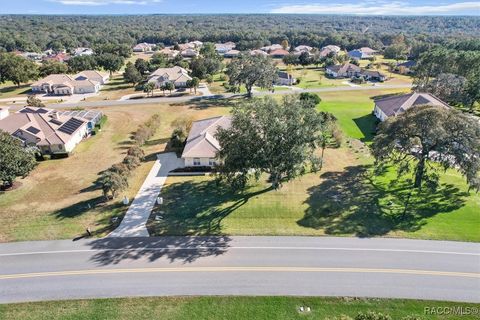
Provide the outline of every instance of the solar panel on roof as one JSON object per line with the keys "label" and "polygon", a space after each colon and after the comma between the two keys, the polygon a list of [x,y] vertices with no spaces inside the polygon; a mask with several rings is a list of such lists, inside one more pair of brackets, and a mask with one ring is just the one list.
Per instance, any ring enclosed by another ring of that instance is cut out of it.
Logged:
{"label": "solar panel on roof", "polygon": [[48,110],[41,108],[40,107],[37,111],[37,112],[42,114],[50,112]]}
{"label": "solar panel on roof", "polygon": [[71,134],[75,132],[84,122],[75,118],[71,118],[61,126],[61,127],[57,130],[63,132],[70,135]]}
{"label": "solar panel on roof", "polygon": [[26,129],[26,130],[33,134],[36,134],[40,132],[40,130],[32,126],[31,126]]}

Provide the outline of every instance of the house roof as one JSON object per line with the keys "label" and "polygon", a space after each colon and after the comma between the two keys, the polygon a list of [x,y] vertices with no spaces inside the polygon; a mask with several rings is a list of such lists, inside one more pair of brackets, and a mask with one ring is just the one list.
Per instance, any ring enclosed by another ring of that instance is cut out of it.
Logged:
{"label": "house roof", "polygon": [[82,76],[90,80],[102,79],[106,77],[108,75],[100,73],[99,71],[93,70],[86,70],[81,72],[80,72],[76,75],[73,77],[76,79],[81,76]]}
{"label": "house roof", "polygon": [[383,77],[385,78],[386,76],[380,72],[378,71],[367,70],[363,70],[360,72],[364,75],[371,77],[379,77],[379,78]]}
{"label": "house roof", "polygon": [[337,53],[341,51],[341,48],[339,46],[333,45],[327,45],[322,48],[322,50],[329,50],[333,52]]}
{"label": "house roof", "polygon": [[277,49],[272,51],[271,50],[270,55],[275,56],[284,56],[289,54],[290,53],[286,50],[282,49]]}
{"label": "house roof", "polygon": [[389,97],[377,99],[375,101],[375,105],[388,117],[397,115],[402,113],[414,106],[421,105],[440,106],[438,107],[450,108],[450,106],[441,100],[434,96],[428,93],[420,93],[412,92],[412,93],[401,95],[397,95]]}
{"label": "house roof", "polygon": [[188,74],[187,70],[178,66],[175,66],[171,68],[160,68],[155,71],[150,75],[149,80],[150,81],[152,80],[156,80],[160,78],[167,79],[174,82],[179,81],[183,82],[192,79]]}
{"label": "house roof", "polygon": [[293,50],[298,51],[308,51],[308,52],[314,49],[310,46],[304,45],[300,45],[294,48],[296,49]]}
{"label": "house roof", "polygon": [[362,53],[369,54],[373,54],[377,52],[377,51],[371,48],[367,47],[363,47],[359,49]]}
{"label": "house roof", "polygon": [[227,116],[221,116],[217,117],[214,117],[193,122],[182,156],[182,158],[190,158],[194,157],[203,158],[215,158],[217,153],[220,149],[220,145],[218,141],[215,137],[215,135],[219,127],[228,128],[231,126],[231,118]]}
{"label": "house roof", "polygon": [[286,72],[278,71],[280,72],[277,72],[278,77],[282,79],[286,79],[289,80],[294,78],[293,75],[290,74]]}
{"label": "house roof", "polygon": [[348,63],[348,62],[341,65],[332,65],[325,68],[332,71],[336,73],[341,74],[349,72],[360,72],[361,70],[361,68],[351,63]]}
{"label": "house roof", "polygon": [[32,86],[40,86],[46,83],[51,84],[60,84],[68,82],[73,81],[73,78],[68,75],[64,74],[51,74],[44,78],[37,81],[32,84]]}
{"label": "house roof", "polygon": [[397,67],[402,67],[402,66],[407,68],[411,68],[415,66],[416,65],[416,61],[410,60],[408,61],[406,61],[402,63],[397,64]]}
{"label": "house roof", "polygon": [[260,50],[256,49],[258,50],[254,50],[250,51],[250,55],[256,55],[265,56],[269,55],[264,51]]}

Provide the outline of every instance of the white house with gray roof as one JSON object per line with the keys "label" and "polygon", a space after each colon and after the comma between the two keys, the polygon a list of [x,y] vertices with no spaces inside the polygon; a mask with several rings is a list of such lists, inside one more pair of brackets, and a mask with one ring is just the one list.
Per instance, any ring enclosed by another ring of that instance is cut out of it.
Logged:
{"label": "white house with gray roof", "polygon": [[219,142],[215,137],[217,131],[219,127],[227,129],[231,126],[231,118],[227,116],[219,116],[193,122],[192,127],[189,133],[184,150],[181,157],[184,161],[186,167],[201,166],[207,166],[211,167],[214,166],[218,163],[217,156],[218,151],[221,149]]}
{"label": "white house with gray roof", "polygon": [[398,95],[377,99],[375,100],[374,115],[382,122],[386,120],[391,117],[394,117],[403,113],[407,110],[411,108],[416,106],[423,105],[436,106],[444,108],[450,108],[450,106],[446,103],[434,96],[428,93],[419,93],[413,92],[408,94]]}

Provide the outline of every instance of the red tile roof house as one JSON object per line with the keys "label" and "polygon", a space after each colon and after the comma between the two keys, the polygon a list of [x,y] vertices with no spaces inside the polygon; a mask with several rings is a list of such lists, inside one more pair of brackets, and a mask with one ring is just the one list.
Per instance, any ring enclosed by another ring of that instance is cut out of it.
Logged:
{"label": "red tile roof house", "polygon": [[219,127],[228,128],[231,126],[231,118],[227,116],[219,116],[217,117],[209,118],[193,122],[192,127],[189,133],[184,150],[181,157],[184,161],[186,167],[204,166],[213,167],[218,163],[217,154],[221,148],[219,143],[215,136],[216,133]]}
{"label": "red tile roof house", "polygon": [[277,59],[281,59],[286,56],[290,54],[289,53],[287,50],[281,49],[276,49],[278,50],[271,51],[269,54],[272,58]]}
{"label": "red tile roof house", "polygon": [[413,107],[421,105],[427,105],[440,107],[445,108],[450,108],[450,106],[446,103],[434,96],[428,93],[417,93],[413,92],[408,94],[391,96],[390,97],[380,98],[375,100],[375,105],[373,113],[382,122],[386,120],[391,117],[394,117],[403,113],[407,110]]}
{"label": "red tile roof house", "polygon": [[87,121],[80,118],[66,116],[62,116],[56,113],[50,113],[46,110],[42,108],[25,108],[30,111],[13,113],[5,118],[0,120],[0,130],[7,132],[22,141],[25,146],[37,146],[42,154],[67,154],[73,151],[77,144],[88,135]]}

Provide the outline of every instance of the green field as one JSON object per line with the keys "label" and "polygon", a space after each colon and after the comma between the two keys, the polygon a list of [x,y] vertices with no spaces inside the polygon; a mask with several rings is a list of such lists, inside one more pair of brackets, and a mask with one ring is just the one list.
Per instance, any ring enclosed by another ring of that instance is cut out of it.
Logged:
{"label": "green field", "polygon": [[[354,317],[360,313],[376,312],[388,315],[395,320],[400,320],[410,316],[416,316],[416,319],[459,319],[458,315],[443,316],[431,315],[426,315],[425,308],[461,307],[465,309],[470,308],[478,308],[479,304],[425,301],[377,299],[339,298],[295,297],[184,297],[150,298],[139,298],[61,301],[0,305],[0,320],[39,320],[43,319],[56,320],[104,320],[108,319],[127,320],[133,319],[137,320],[148,319],[177,320],[192,319],[197,320],[236,319],[259,319],[263,320],[276,319],[316,319],[321,320],[332,319],[346,319],[341,316]],[[303,307],[310,307],[311,311],[302,313],[298,308]],[[474,316],[463,315],[460,319],[478,319]]]}

